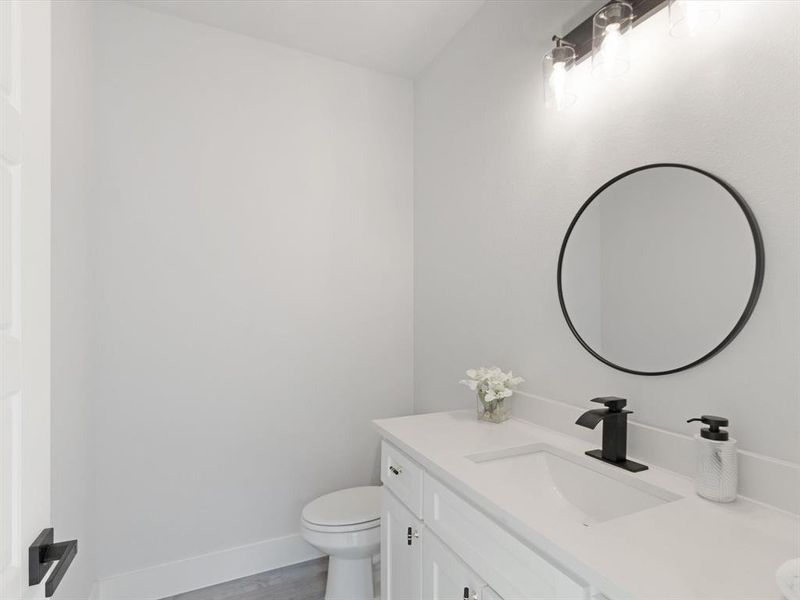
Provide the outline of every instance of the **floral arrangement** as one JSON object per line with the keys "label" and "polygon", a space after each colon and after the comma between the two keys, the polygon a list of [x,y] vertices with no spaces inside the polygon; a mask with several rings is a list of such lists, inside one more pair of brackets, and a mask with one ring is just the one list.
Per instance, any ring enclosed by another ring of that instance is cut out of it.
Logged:
{"label": "floral arrangement", "polygon": [[503,401],[513,395],[515,388],[525,380],[520,377],[515,377],[511,371],[506,373],[497,367],[488,368],[482,367],[478,369],[470,369],[465,372],[469,379],[461,380],[461,384],[465,385],[478,394],[478,412],[479,418],[496,422],[501,422],[509,416]]}

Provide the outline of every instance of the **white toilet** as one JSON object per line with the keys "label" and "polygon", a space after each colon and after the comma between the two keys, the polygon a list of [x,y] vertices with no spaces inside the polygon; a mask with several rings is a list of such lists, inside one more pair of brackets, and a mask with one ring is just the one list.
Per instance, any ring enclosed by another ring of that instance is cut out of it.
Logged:
{"label": "white toilet", "polygon": [[330,555],[325,600],[374,600],[374,587],[372,571],[372,558],[380,550],[380,526],[381,498],[379,485],[345,489],[328,494],[309,503],[302,511],[301,528],[303,538],[322,552]]}

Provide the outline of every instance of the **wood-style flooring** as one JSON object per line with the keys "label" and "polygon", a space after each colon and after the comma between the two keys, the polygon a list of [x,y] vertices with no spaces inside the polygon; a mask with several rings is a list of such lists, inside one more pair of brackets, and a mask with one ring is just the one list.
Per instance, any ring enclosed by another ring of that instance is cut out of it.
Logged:
{"label": "wood-style flooring", "polygon": [[[258,574],[224,583],[170,597],[163,600],[324,600],[328,559],[325,557],[308,562]],[[375,570],[376,593],[379,588],[378,580],[379,569],[376,563]]]}

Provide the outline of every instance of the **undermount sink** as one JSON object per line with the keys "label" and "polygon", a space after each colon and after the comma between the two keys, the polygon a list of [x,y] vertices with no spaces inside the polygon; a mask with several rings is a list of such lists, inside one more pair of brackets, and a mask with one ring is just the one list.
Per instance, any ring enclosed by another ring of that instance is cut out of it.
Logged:
{"label": "undermount sink", "polygon": [[466,457],[479,466],[481,473],[496,491],[504,491],[517,497],[521,495],[541,512],[588,526],[634,513],[680,499],[678,495],[640,480],[624,472],[613,472],[616,467],[590,463],[591,458],[573,455],[551,446],[539,443],[514,448],[471,455]]}

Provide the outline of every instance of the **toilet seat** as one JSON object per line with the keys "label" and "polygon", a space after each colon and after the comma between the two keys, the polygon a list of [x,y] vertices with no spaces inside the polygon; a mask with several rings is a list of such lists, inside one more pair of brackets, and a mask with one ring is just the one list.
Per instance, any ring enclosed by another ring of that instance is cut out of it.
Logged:
{"label": "toilet seat", "polygon": [[302,525],[307,529],[313,531],[325,533],[351,533],[380,527],[380,519],[357,524],[334,526],[321,525],[309,522],[303,519]]}
{"label": "toilet seat", "polygon": [[302,523],[311,530],[327,532],[353,532],[380,526],[381,496],[379,486],[364,486],[341,490],[322,496],[306,505],[302,512]]}

